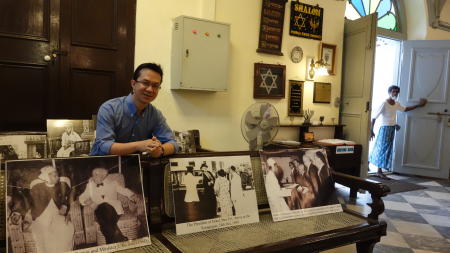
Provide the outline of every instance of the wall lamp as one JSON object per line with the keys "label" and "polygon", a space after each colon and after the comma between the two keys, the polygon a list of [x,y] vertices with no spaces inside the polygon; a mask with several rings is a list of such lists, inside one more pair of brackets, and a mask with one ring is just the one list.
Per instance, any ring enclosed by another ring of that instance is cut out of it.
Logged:
{"label": "wall lamp", "polygon": [[328,65],[321,59],[316,61],[315,62],[313,58],[310,58],[310,62],[307,65],[307,72],[308,78],[306,79],[313,80],[316,75],[321,76],[328,76],[329,74],[326,66]]}

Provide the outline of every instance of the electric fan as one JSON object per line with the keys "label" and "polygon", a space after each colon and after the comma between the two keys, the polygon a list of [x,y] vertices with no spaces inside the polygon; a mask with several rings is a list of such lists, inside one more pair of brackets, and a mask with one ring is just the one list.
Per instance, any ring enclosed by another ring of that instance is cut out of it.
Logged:
{"label": "electric fan", "polygon": [[244,138],[249,144],[250,150],[260,150],[264,146],[270,143],[276,135],[278,131],[279,121],[279,117],[278,113],[273,105],[266,103],[259,102],[254,104],[249,107],[243,115],[241,121],[241,131]]}

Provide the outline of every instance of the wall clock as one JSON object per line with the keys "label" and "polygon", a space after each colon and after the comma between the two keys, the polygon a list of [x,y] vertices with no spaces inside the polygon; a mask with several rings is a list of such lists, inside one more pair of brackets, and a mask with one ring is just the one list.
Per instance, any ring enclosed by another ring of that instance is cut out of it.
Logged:
{"label": "wall clock", "polygon": [[290,57],[292,62],[294,63],[298,63],[302,60],[303,56],[303,51],[301,47],[297,46],[292,49]]}

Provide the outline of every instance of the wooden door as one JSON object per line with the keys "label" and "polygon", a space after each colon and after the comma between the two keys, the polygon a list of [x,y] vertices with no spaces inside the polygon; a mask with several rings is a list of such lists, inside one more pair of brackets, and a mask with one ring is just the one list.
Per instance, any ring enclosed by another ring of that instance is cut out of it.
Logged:
{"label": "wooden door", "polygon": [[89,118],[92,114],[96,114],[100,105],[107,100],[114,97],[127,95],[131,90],[130,86],[134,65],[135,12],[136,0],[62,0],[61,6],[61,94],[64,101],[64,115],[73,118]]}
{"label": "wooden door", "polygon": [[134,65],[134,51],[136,0],[0,0],[0,106],[1,110],[0,131],[31,130],[45,131],[47,118],[66,118],[70,119],[87,118],[96,113],[100,104],[113,97],[126,95],[131,90],[130,86]]}
{"label": "wooden door", "polygon": [[404,41],[403,46],[403,59],[401,67],[401,73],[399,102],[405,106],[417,104],[422,97],[428,99],[428,105],[410,112],[397,114],[398,124],[402,127],[396,134],[394,150],[394,171],[402,173],[434,177],[447,179],[449,177],[450,159],[450,40],[443,40],[439,41]]}
{"label": "wooden door", "polygon": [[45,130],[45,118],[54,115],[57,104],[56,96],[58,63],[51,58],[52,51],[58,49],[59,31],[59,0],[35,0],[31,1],[19,0],[0,0],[0,105],[1,111],[0,130]]}
{"label": "wooden door", "polygon": [[368,153],[370,118],[370,101],[372,96],[372,92],[375,52],[376,46],[376,36],[377,12],[353,21],[346,19],[344,37],[343,66],[342,95],[342,104],[340,110],[340,121],[344,126],[344,138],[355,142],[362,145],[361,177],[366,177],[368,170]]}

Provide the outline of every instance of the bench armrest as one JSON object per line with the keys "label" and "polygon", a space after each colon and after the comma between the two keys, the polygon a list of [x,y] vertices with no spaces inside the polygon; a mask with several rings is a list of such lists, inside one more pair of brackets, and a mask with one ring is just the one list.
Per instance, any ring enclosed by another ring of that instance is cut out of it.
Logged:
{"label": "bench armrest", "polygon": [[389,187],[383,184],[376,181],[361,178],[334,171],[332,171],[333,177],[336,183],[338,183],[351,188],[367,190],[371,194],[372,202],[367,204],[371,207],[371,212],[367,217],[371,219],[378,220],[378,216],[383,213],[385,209],[383,200],[381,198],[387,195],[390,191]]}

